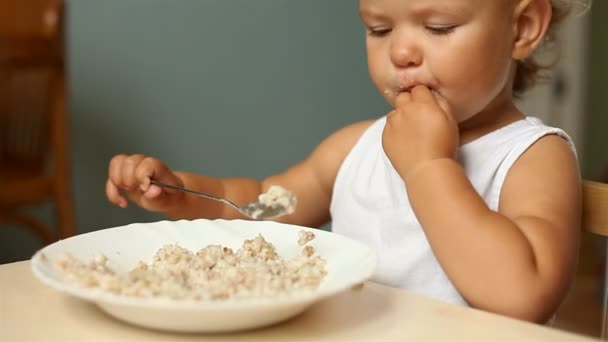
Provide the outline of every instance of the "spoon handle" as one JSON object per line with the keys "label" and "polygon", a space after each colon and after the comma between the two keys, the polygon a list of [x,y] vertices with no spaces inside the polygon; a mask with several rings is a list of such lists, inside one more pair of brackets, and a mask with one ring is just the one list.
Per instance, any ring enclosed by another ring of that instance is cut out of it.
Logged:
{"label": "spoon handle", "polygon": [[158,181],[159,180],[150,179],[150,183],[163,187],[172,189],[188,193],[205,198],[215,200],[227,204],[240,211],[242,211],[242,208],[233,202],[224,198],[219,197],[212,195],[196,191],[173,185]]}

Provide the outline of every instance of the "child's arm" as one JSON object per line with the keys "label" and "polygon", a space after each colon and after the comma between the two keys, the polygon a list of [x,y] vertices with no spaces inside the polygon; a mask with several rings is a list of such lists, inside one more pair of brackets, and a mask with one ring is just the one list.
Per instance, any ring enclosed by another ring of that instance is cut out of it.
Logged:
{"label": "child's arm", "polygon": [[215,218],[224,218],[228,219],[245,218],[232,208],[222,203],[150,185],[149,179],[153,178],[176,185],[226,198],[240,205],[257,200],[259,194],[264,192],[272,185],[279,185],[295,193],[298,200],[296,210],[293,214],[279,218],[277,221],[314,227],[322,225],[329,220],[329,206],[335,177],[342,162],[359,137],[372,122],[366,121],[348,126],[331,135],[316,148],[307,159],[284,172],[270,177],[261,182],[248,178],[215,178],[184,172],[174,172],[160,160],[140,155],[116,155],[110,162],[108,179],[106,185],[106,195],[111,202],[121,207],[126,207],[127,201],[123,194],[136,204],[148,210],[163,213],[174,219]]}
{"label": "child's arm", "polygon": [[533,145],[510,170],[502,189],[498,213],[490,211],[467,179],[460,165],[450,159],[437,160],[427,164],[408,176],[407,183],[409,197],[415,212],[424,229],[433,250],[445,271],[467,301],[474,307],[540,322],[546,320],[557,307],[568,289],[576,264],[580,225],[580,186],[575,159],[563,138],[548,136]]}
{"label": "child's arm", "polygon": [[[567,143],[559,136],[547,136],[535,143],[513,166],[506,178],[501,192],[499,212],[491,211],[472,186],[460,165],[444,152],[450,150],[450,141],[440,141],[428,150],[430,157],[425,159],[421,153],[415,160],[397,160],[396,167],[406,183],[409,199],[436,256],[445,271],[465,299],[474,307],[532,321],[542,322],[549,318],[564,296],[572,278],[577,258],[581,210],[580,183],[576,158]],[[418,116],[433,115],[429,107],[417,106]],[[442,139],[449,135],[448,127],[442,134]],[[420,93],[412,95],[414,103]],[[425,149],[419,145],[417,150]]]}

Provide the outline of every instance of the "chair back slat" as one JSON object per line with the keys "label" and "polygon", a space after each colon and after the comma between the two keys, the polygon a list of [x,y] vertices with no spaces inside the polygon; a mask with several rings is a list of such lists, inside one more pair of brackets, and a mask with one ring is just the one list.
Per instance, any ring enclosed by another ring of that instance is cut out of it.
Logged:
{"label": "chair back slat", "polygon": [[583,221],[582,225],[584,230],[592,233],[604,236],[608,236],[608,184],[586,180],[583,183]]}
{"label": "chair back slat", "polygon": [[23,176],[39,175],[43,173],[48,157],[48,152],[52,144],[50,140],[54,114],[50,103],[51,75],[63,72],[63,50],[62,3],[57,0],[20,0],[18,1],[3,1],[0,6],[0,175],[23,173]]}
{"label": "chair back slat", "polygon": [[49,72],[39,68],[35,70],[26,70],[22,69],[18,72],[0,79],[0,92],[4,95],[0,105],[0,170],[9,166],[13,169],[29,170],[28,174],[42,174],[50,145],[51,117],[52,113],[48,104],[50,100],[48,92]]}

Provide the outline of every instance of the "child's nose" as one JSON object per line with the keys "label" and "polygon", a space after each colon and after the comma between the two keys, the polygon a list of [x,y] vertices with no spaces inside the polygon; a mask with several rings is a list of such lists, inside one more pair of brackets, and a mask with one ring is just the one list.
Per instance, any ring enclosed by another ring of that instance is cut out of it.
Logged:
{"label": "child's nose", "polygon": [[423,60],[422,50],[417,46],[414,40],[408,37],[395,37],[391,43],[390,55],[392,63],[398,67],[408,67],[417,66],[421,64]]}

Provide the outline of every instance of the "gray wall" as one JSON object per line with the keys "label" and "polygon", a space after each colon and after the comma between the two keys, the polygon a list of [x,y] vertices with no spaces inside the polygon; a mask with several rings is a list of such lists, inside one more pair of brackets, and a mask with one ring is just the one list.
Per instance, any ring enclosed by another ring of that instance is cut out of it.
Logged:
{"label": "gray wall", "polygon": [[[104,192],[108,160],[117,153],[143,153],[159,157],[173,167],[218,176],[244,175],[259,178],[281,170],[306,156],[319,141],[338,128],[350,122],[383,114],[388,108],[369,80],[365,62],[363,27],[358,19],[358,1],[346,0],[103,0],[78,0],[69,2],[68,53],[69,57],[72,128],[73,185],[79,233],[135,222],[151,221],[163,218],[133,207],[124,210],[108,205]],[[0,262],[27,259],[41,245],[30,233],[14,227],[0,226]],[[50,208],[44,207],[33,210],[43,219],[50,220]]]}

